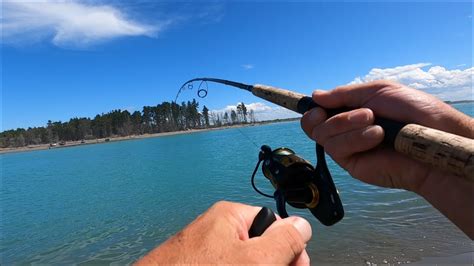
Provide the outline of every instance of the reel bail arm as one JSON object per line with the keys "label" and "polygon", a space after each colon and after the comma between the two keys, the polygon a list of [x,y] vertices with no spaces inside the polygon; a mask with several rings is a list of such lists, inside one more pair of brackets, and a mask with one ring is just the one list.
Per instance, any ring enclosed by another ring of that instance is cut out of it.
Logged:
{"label": "reel bail arm", "polygon": [[[338,193],[328,169],[324,156],[324,151],[321,146],[317,147],[318,163],[315,169],[309,162],[298,156],[292,150],[285,148],[279,148],[272,151],[269,146],[263,145],[259,154],[259,160],[253,173],[251,178],[254,189],[260,194],[272,198],[276,201],[277,211],[282,218],[289,217],[286,208],[286,203],[296,208],[304,209],[306,208],[323,224],[328,226],[336,223],[342,219],[344,215],[343,207]],[[255,185],[254,181],[255,175],[259,166],[263,160],[262,171],[265,177],[269,179],[275,189],[273,196],[261,192]]]}

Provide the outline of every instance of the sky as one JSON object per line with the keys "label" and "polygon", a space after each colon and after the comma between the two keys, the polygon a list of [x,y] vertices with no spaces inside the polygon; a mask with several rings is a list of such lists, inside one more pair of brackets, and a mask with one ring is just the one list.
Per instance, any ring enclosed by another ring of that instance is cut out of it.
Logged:
{"label": "sky", "polygon": [[[134,111],[166,101],[173,101],[181,85],[187,80],[197,77],[217,77],[251,84],[260,83],[288,89],[310,95],[315,88],[328,90],[340,85],[363,82],[378,79],[391,79],[435,95],[444,100],[473,99],[472,13],[474,4],[467,2],[450,3],[430,2],[337,2],[236,2],[214,1],[182,2],[136,1],[60,1],[2,1],[1,24],[1,118],[0,131],[22,127],[44,126],[48,120],[67,121],[73,117],[90,117],[116,109]],[[227,110],[241,101],[255,111],[259,119],[296,116],[241,90],[210,83],[208,96],[198,101],[213,111]],[[187,101],[197,97],[195,88],[180,95],[179,101]]]}

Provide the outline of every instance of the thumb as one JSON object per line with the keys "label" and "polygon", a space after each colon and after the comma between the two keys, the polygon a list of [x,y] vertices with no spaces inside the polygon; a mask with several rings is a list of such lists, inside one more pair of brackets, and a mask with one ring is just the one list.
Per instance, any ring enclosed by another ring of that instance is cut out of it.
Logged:
{"label": "thumb", "polygon": [[310,240],[312,233],[311,227],[308,221],[300,217],[293,216],[275,221],[260,237],[254,238],[253,249],[262,255],[261,257],[266,259],[265,263],[278,263],[289,264],[297,258],[304,250],[307,242]]}

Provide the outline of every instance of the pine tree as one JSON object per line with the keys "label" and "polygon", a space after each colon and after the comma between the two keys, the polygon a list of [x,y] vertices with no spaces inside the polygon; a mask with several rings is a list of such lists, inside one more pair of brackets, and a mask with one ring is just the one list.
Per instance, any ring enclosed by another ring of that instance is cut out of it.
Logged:
{"label": "pine tree", "polygon": [[206,129],[207,128],[210,126],[209,121],[209,110],[204,104],[203,108],[202,113],[204,120]]}

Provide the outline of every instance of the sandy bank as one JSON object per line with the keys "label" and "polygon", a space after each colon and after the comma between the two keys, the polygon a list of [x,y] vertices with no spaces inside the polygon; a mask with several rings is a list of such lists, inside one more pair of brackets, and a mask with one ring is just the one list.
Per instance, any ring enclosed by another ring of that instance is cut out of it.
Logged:
{"label": "sandy bank", "polygon": [[[217,130],[222,130],[226,129],[253,126],[264,124],[268,124],[270,122],[260,122],[262,123],[248,124],[236,125],[202,129],[195,129],[183,131],[179,131],[158,133],[137,135],[124,136],[120,136],[105,138],[89,140],[77,141],[68,141],[61,145],[58,142],[54,147],[49,144],[29,145],[29,146],[14,148],[0,148],[0,154],[33,151],[50,149],[54,149],[86,145],[105,143],[138,139],[159,137],[175,135],[196,133]],[[284,122],[283,120],[278,122]],[[275,123],[276,121],[271,122]]]}

